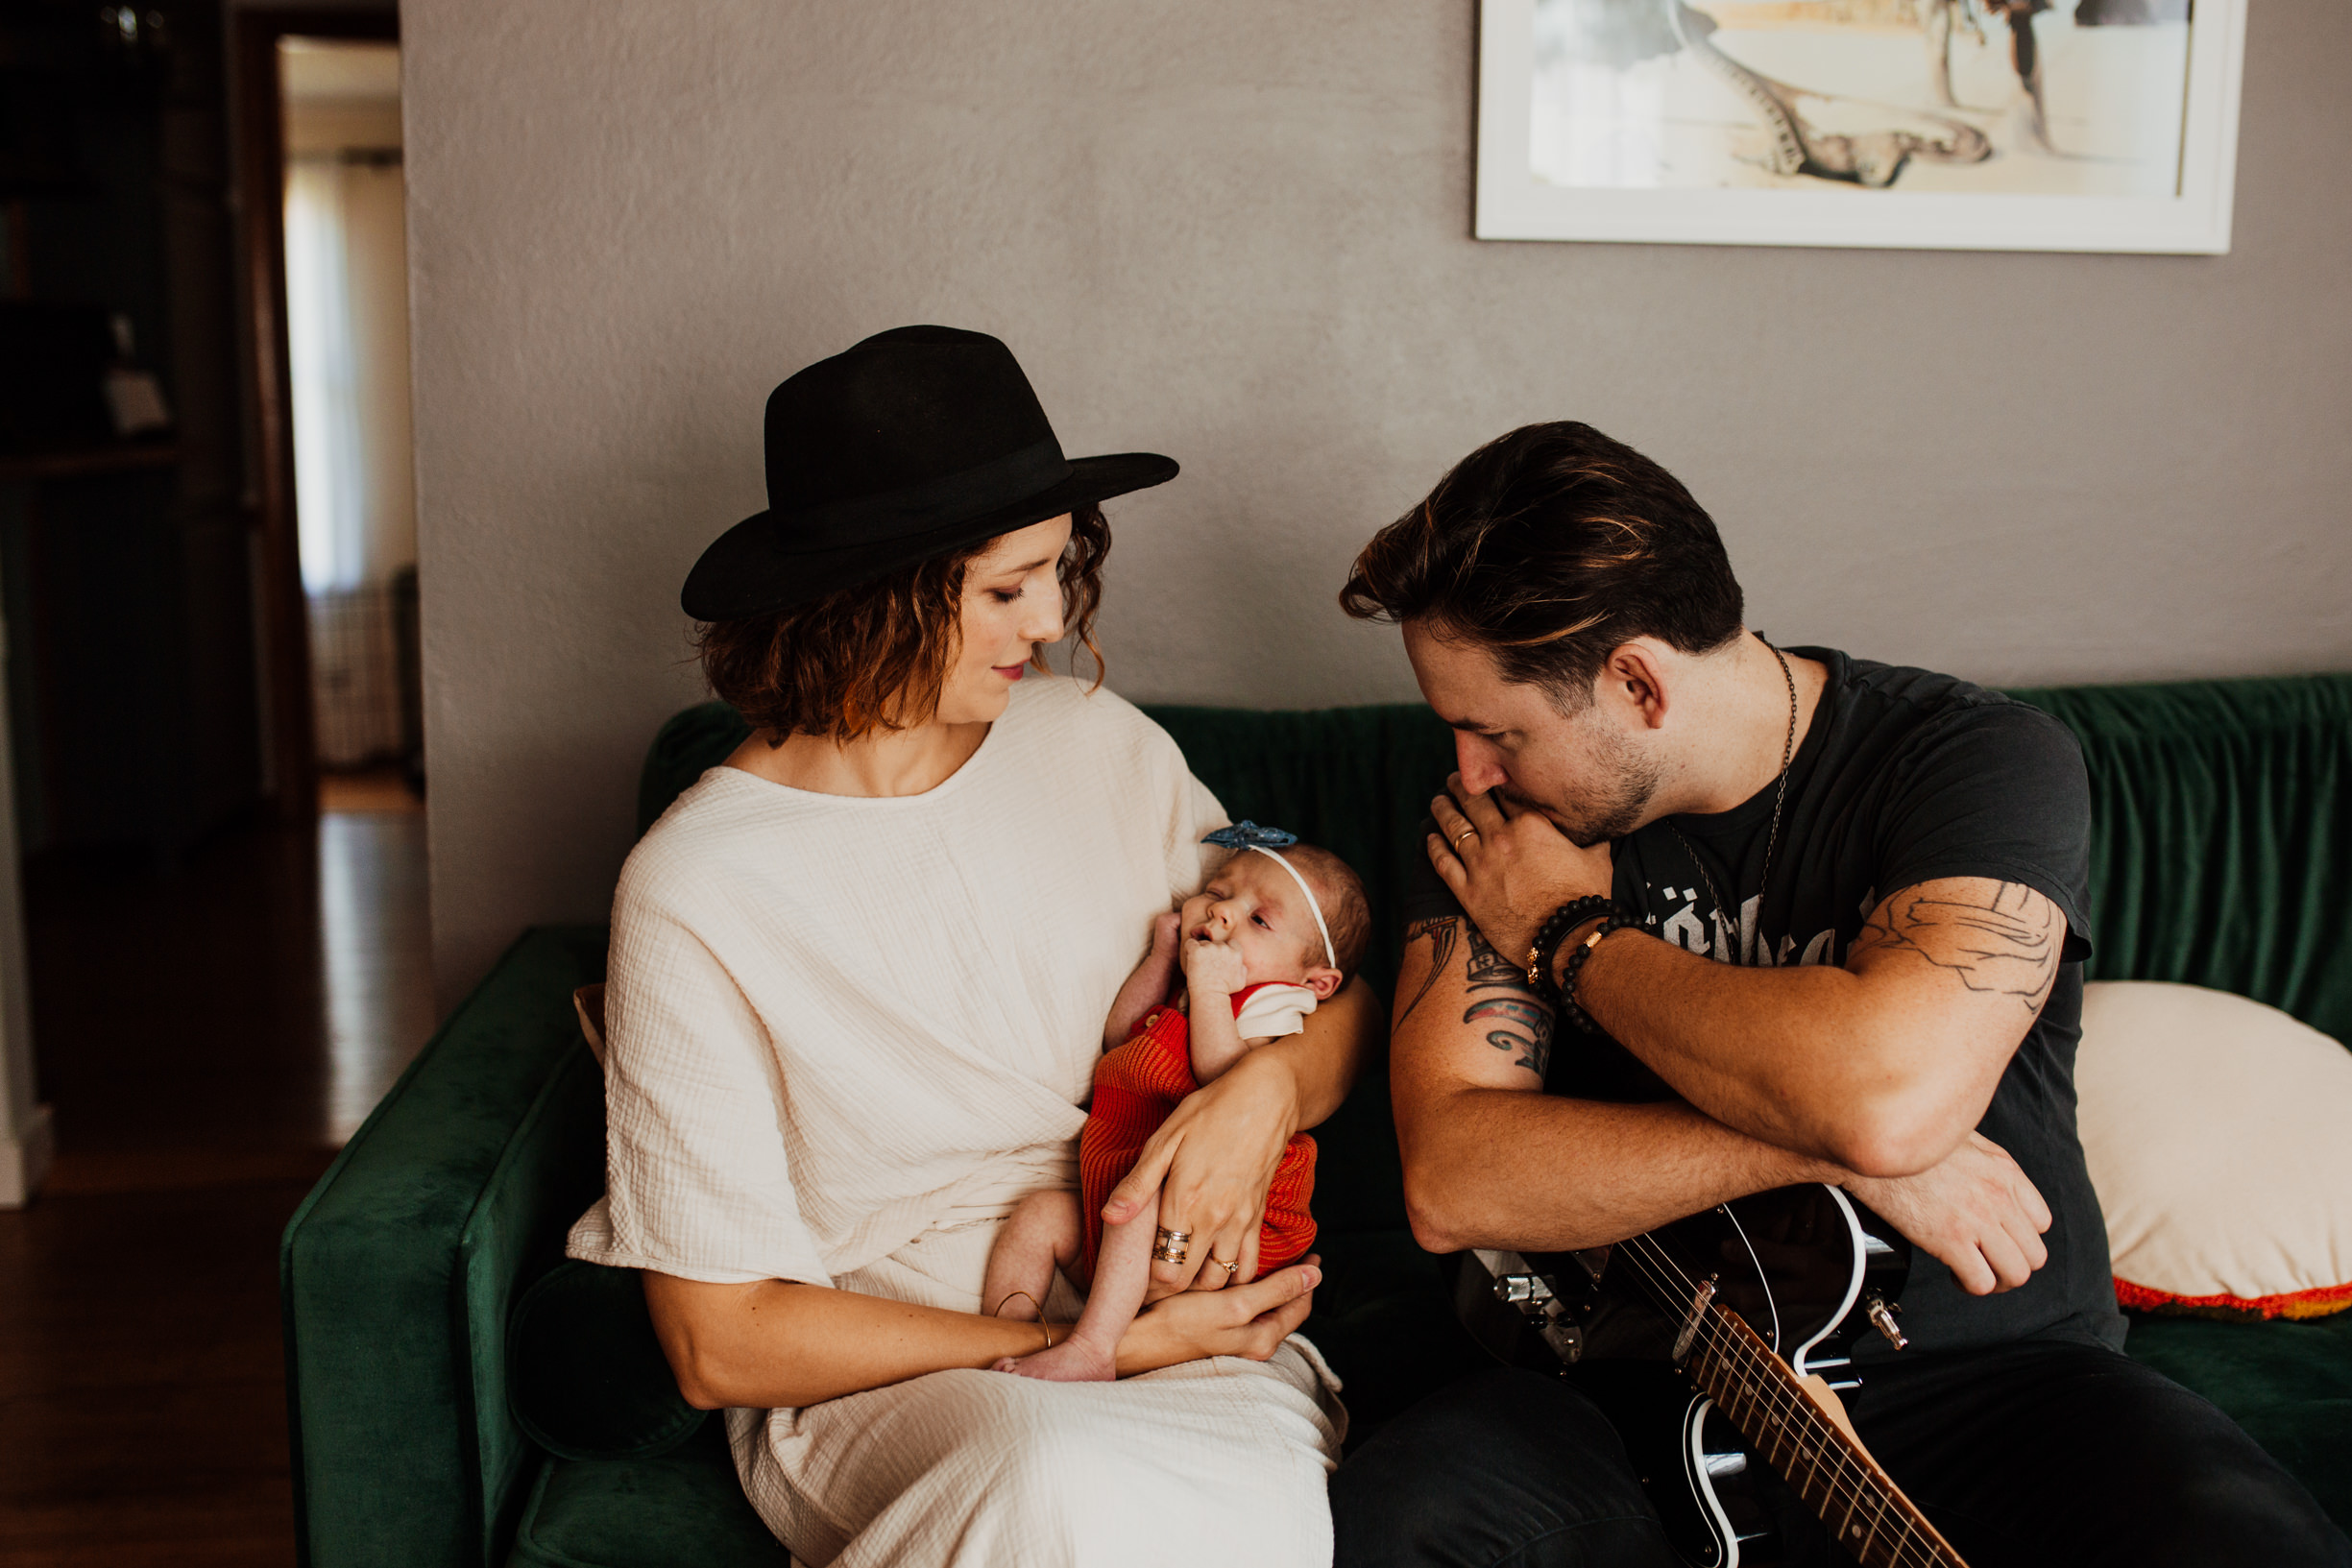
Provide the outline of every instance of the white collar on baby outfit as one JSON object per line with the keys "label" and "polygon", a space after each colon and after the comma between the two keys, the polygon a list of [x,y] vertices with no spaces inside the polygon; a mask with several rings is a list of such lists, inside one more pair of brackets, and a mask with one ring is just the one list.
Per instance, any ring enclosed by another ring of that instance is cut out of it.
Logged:
{"label": "white collar on baby outfit", "polygon": [[1319,1001],[1312,988],[1288,982],[1268,982],[1253,988],[1235,1016],[1239,1036],[1245,1040],[1289,1035],[1303,1031],[1305,1017],[1314,1011]]}

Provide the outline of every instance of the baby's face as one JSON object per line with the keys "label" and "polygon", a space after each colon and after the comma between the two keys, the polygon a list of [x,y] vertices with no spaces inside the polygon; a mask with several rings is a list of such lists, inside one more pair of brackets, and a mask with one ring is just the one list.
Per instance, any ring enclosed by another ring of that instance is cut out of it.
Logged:
{"label": "baby's face", "polygon": [[1303,891],[1285,869],[1251,850],[1234,854],[1211,878],[1202,892],[1186,901],[1180,915],[1182,939],[1226,945],[1242,958],[1249,984],[1277,981],[1312,986],[1321,997],[1328,997],[1340,981],[1338,973],[1323,963],[1322,939]]}

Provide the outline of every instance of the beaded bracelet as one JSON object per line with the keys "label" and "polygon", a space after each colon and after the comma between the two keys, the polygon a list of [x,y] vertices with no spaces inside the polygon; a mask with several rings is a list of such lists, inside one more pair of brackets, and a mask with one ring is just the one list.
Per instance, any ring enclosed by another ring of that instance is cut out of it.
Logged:
{"label": "beaded bracelet", "polygon": [[1612,915],[1616,907],[1608,897],[1595,895],[1576,900],[1556,909],[1538,929],[1527,954],[1526,973],[1529,985],[1542,998],[1557,1006],[1561,995],[1549,973],[1560,944],[1573,929],[1597,915]]}
{"label": "beaded bracelet", "polygon": [[1630,914],[1612,907],[1601,924],[1569,954],[1564,971],[1557,984],[1560,998],[1558,1010],[1586,1034],[1600,1035],[1606,1033],[1575,999],[1575,988],[1582,969],[1600,941],[1614,930],[1638,926],[1639,922]]}

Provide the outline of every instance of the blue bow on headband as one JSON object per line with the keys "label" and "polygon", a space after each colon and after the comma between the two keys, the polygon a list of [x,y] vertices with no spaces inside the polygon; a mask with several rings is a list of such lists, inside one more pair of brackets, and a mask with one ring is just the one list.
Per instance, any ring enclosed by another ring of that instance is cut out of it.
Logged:
{"label": "blue bow on headband", "polygon": [[1263,827],[1246,819],[1230,826],[1215,831],[1204,836],[1202,842],[1237,850],[1257,847],[1281,849],[1298,842],[1297,834],[1276,828]]}

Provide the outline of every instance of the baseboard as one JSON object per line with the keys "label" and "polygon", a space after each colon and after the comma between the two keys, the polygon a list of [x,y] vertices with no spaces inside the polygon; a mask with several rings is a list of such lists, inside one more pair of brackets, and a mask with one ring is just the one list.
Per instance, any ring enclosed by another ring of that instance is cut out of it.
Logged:
{"label": "baseboard", "polygon": [[46,1104],[36,1107],[12,1137],[0,1138],[0,1209],[22,1208],[39,1189],[47,1176],[55,1147],[51,1108]]}

